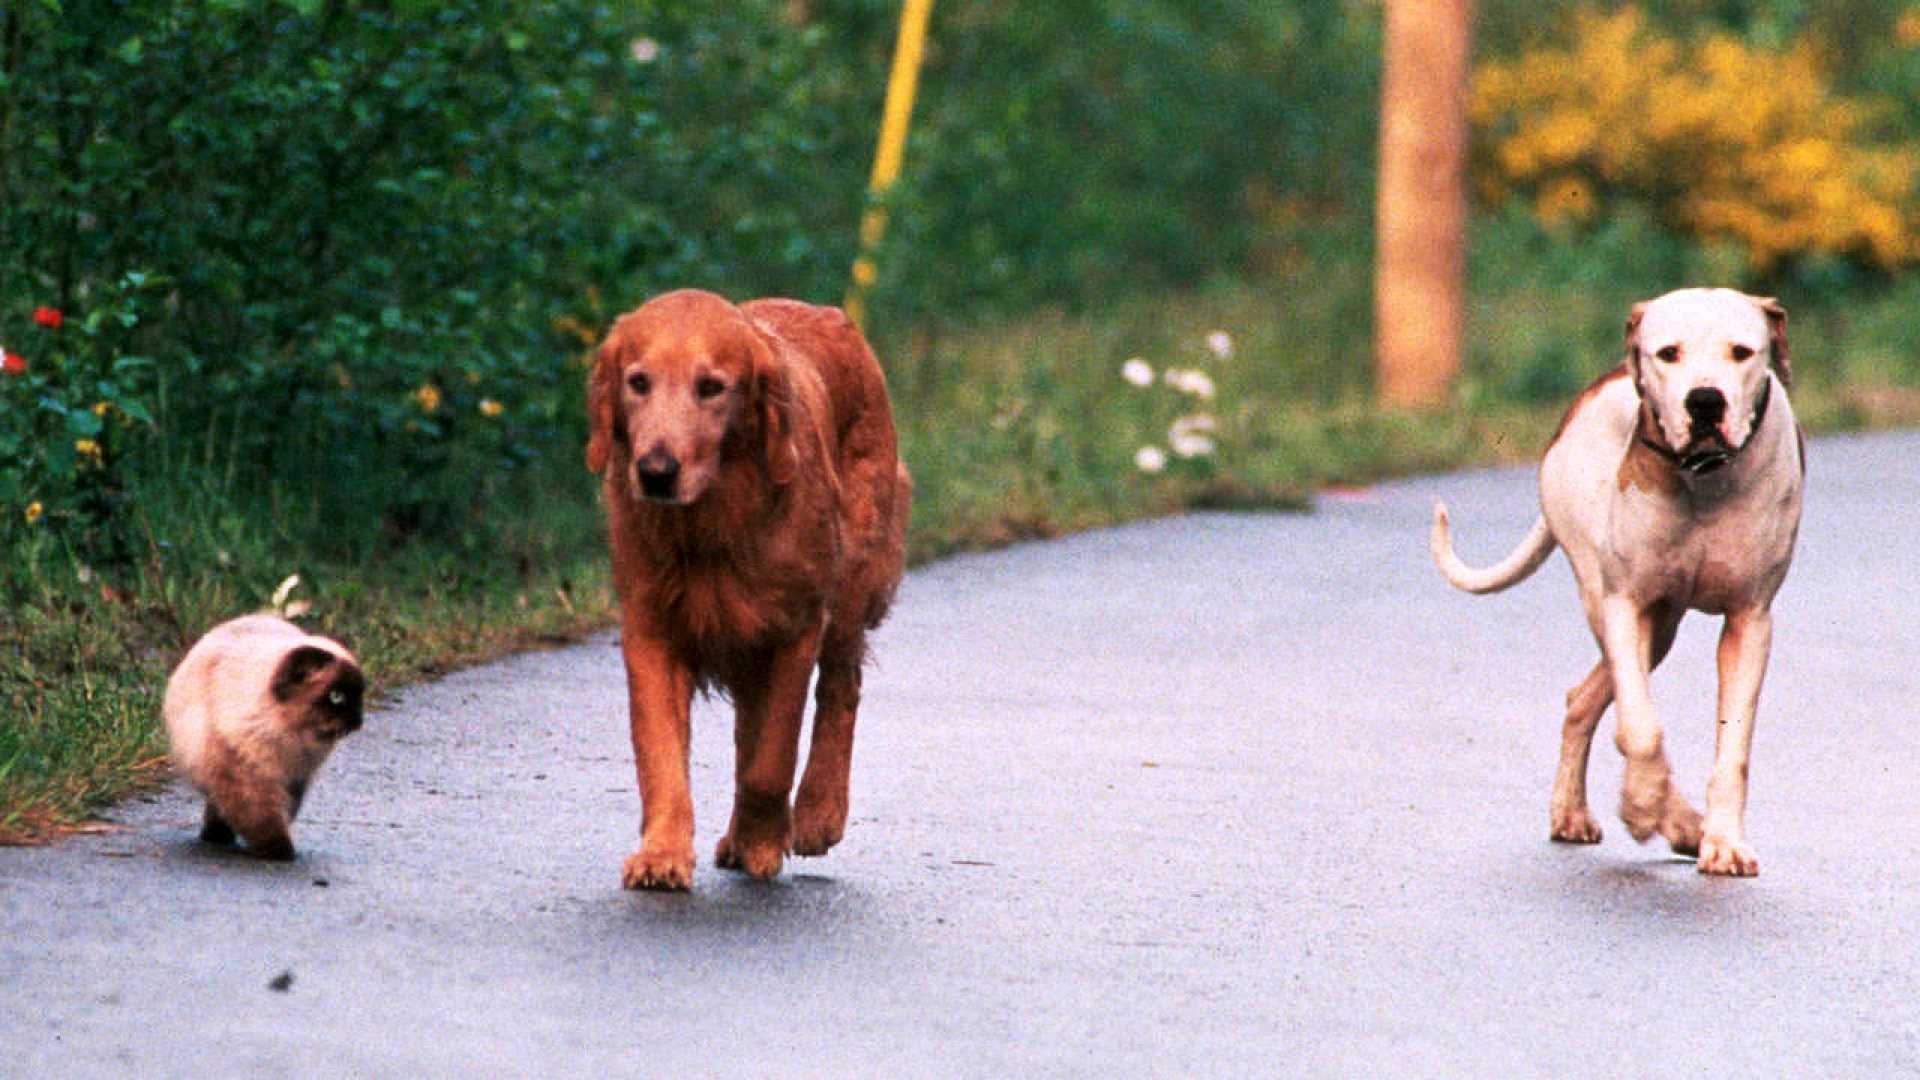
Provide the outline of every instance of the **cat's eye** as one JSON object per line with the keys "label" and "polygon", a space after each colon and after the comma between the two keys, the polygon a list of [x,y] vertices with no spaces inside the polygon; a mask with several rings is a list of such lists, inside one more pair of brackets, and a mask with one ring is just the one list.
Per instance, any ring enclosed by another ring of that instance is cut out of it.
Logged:
{"label": "cat's eye", "polygon": [[330,691],[327,696],[328,702],[336,706],[344,705],[348,697],[343,690],[337,688]]}

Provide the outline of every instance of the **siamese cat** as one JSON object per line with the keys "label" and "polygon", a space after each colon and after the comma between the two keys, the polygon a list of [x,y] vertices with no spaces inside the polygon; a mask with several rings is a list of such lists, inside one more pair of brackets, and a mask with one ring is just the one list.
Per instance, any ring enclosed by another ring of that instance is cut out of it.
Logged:
{"label": "siamese cat", "polygon": [[361,726],[365,680],[354,656],[335,640],[309,634],[278,616],[259,614],[233,619],[212,629],[191,648],[169,679],[162,707],[177,770],[207,797],[200,840],[225,845],[241,837],[250,851],[264,859],[291,860],[295,855],[290,829],[311,779],[338,742]]}

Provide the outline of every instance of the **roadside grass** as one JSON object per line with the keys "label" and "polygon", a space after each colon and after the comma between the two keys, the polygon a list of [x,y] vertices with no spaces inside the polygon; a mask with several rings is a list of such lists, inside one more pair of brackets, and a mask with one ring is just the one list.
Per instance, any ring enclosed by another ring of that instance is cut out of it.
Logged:
{"label": "roadside grass", "polygon": [[276,585],[292,573],[302,575],[290,598],[313,605],[301,624],[349,643],[368,670],[377,693],[507,653],[575,641],[613,621],[610,581],[585,475],[571,498],[492,510],[515,516],[529,526],[490,550],[449,555],[416,545],[360,565],[291,554],[296,549],[266,523],[164,516],[152,525],[145,559],[115,575],[92,569],[64,550],[30,552],[35,573],[30,594],[0,615],[0,844],[34,843],[73,829],[102,806],[163,781],[169,776],[159,709],[167,674],[199,633],[225,618],[267,608]]}
{"label": "roadside grass", "polygon": [[[1677,280],[1713,280],[1712,266],[1639,258],[1634,235],[1598,239],[1619,248],[1607,273],[1508,223],[1476,240],[1469,356],[1453,406],[1425,414],[1384,412],[1371,405],[1367,250],[1340,233],[1304,235],[1277,255],[1266,281],[1214,281],[1185,294],[1123,298],[1092,312],[1043,311],[982,326],[925,328],[880,338],[908,460],[916,480],[911,560],[1199,508],[1306,511],[1316,489],[1454,467],[1534,461],[1573,392],[1618,362],[1626,307]],[[137,500],[149,540],[145,557],[113,574],[91,569],[53,545],[4,555],[31,569],[32,587],[0,619],[0,844],[35,842],[81,826],[95,810],[167,776],[157,712],[166,674],[192,639],[218,620],[263,607],[279,581],[298,571],[313,609],[302,622],[353,646],[381,690],[512,651],[576,639],[615,620],[593,483],[571,458],[475,515],[499,527],[456,545],[404,544],[366,564],[323,553],[278,529],[268,512],[235,507],[206,492],[154,491]],[[1796,411],[1815,432],[1920,423],[1920,282],[1897,281],[1825,296],[1781,295],[1791,314]],[[1188,458],[1175,452],[1177,420],[1212,445]],[[1122,376],[1130,359],[1153,372],[1145,387]],[[1149,447],[1165,458],[1158,471],[1142,470],[1138,456]]]}

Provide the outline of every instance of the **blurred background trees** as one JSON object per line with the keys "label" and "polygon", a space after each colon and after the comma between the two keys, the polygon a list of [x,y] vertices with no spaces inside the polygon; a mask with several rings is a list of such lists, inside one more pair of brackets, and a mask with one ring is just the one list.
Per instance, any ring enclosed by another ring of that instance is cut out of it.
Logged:
{"label": "blurred background trees", "polygon": [[[546,490],[578,461],[580,359],[613,315],[665,286],[836,300],[844,293],[898,7],[893,0],[347,2],[343,0],[14,0],[0,8],[0,341],[25,367],[0,374],[0,545],[61,541],[100,562],[124,557],[139,505],[204,503],[349,558],[418,536],[480,549],[502,543],[477,503]],[[1327,373],[1302,393],[1329,403],[1367,382],[1366,307],[1381,41],[1378,0],[982,0],[938,5],[914,128],[869,308],[910,397],[947,333],[1044,309],[1082,312],[1216,282],[1269,283],[1276,326],[1333,328],[1272,337]],[[1700,277],[1807,296],[1899,294],[1920,247],[1913,230],[1920,122],[1920,17],[1901,0],[1652,0],[1636,7],[1535,0],[1479,0],[1473,89],[1476,307],[1463,394],[1546,401],[1585,380],[1572,343],[1514,336],[1543,308],[1592,309],[1593,340],[1613,332],[1618,298]],[[32,320],[41,306],[65,312],[57,329]]]}

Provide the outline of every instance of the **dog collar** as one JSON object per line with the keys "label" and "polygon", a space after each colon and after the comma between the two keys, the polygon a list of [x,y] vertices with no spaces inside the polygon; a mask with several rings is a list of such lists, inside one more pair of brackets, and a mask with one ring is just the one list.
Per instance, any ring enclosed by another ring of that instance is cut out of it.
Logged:
{"label": "dog collar", "polygon": [[[1695,477],[1705,476],[1717,471],[1746,449],[1758,432],[1762,420],[1770,402],[1773,378],[1769,375],[1755,404],[1748,435],[1738,448],[1697,451],[1683,455],[1642,433],[1637,434],[1638,441],[1674,467]],[[1658,412],[1643,392],[1642,396],[1658,422]]]}

